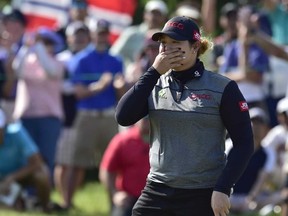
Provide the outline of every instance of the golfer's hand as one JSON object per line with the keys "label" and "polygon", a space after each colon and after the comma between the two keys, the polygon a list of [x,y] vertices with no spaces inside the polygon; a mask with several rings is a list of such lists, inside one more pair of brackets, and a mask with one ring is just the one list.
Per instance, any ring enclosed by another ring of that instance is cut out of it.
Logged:
{"label": "golfer's hand", "polygon": [[152,66],[161,74],[163,74],[170,70],[170,69],[181,66],[181,62],[182,62],[184,57],[184,53],[177,47],[170,47],[165,50],[166,51],[161,51],[156,57]]}
{"label": "golfer's hand", "polygon": [[213,211],[215,216],[227,216],[229,213],[230,206],[230,202],[229,197],[225,194],[217,191],[213,191],[212,195],[211,204]]}

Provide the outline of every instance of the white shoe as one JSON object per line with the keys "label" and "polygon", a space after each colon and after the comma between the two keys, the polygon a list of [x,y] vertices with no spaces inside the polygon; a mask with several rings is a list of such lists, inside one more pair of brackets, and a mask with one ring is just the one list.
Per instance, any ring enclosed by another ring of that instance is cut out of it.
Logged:
{"label": "white shoe", "polygon": [[12,183],[10,186],[9,190],[9,194],[7,195],[0,195],[0,202],[6,205],[7,206],[12,207],[15,203],[16,200],[20,194],[21,190],[21,186],[17,183]]}

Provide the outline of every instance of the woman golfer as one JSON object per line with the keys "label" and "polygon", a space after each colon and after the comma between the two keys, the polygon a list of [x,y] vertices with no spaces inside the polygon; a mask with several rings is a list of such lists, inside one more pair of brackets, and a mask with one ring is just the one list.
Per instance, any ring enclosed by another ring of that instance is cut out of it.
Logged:
{"label": "woman golfer", "polygon": [[[170,19],[165,25],[162,31],[154,34],[151,38],[160,43],[159,53],[151,67],[120,100],[116,112],[116,117],[119,124],[125,126],[132,125],[145,116],[149,115],[151,130],[150,162],[151,168],[147,179],[147,183],[133,209],[132,216],[228,216],[230,206],[229,197],[233,186],[244,170],[253,152],[253,139],[250,119],[247,104],[236,83],[222,75],[206,70],[199,58],[209,47],[209,41],[200,35],[199,28],[191,18],[181,16]],[[224,144],[227,131],[233,142],[233,150],[227,159]]]}

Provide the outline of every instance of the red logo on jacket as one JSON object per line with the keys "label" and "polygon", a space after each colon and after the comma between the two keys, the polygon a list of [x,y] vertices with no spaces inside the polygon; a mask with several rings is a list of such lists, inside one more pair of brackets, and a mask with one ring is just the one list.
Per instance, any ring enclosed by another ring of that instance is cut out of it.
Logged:
{"label": "red logo on jacket", "polygon": [[240,109],[242,112],[246,111],[250,110],[249,109],[248,105],[246,101],[240,101],[239,104]]}
{"label": "red logo on jacket", "polygon": [[211,95],[205,94],[197,94],[191,93],[189,96],[189,98],[193,99],[191,100],[203,99],[210,100],[211,99]]}

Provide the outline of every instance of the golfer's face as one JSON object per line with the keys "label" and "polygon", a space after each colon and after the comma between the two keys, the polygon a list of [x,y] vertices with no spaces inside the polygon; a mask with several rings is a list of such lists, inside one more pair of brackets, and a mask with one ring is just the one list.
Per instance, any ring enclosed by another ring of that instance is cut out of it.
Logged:
{"label": "golfer's face", "polygon": [[182,45],[183,47],[182,42],[184,41],[178,41],[171,38],[169,36],[163,35],[160,40],[160,45],[159,50],[160,48],[160,52],[164,52],[174,48],[178,48],[181,49]]}
{"label": "golfer's face", "polygon": [[193,51],[195,50],[194,49],[193,45],[190,44],[188,40],[182,41],[176,40],[166,35],[163,35],[160,40],[160,44],[159,51],[161,52],[165,52],[176,48],[182,51],[185,58],[184,57],[182,61],[181,59],[181,64],[182,64],[184,68],[192,66],[193,62],[191,59],[195,59],[197,57],[197,53]]}

